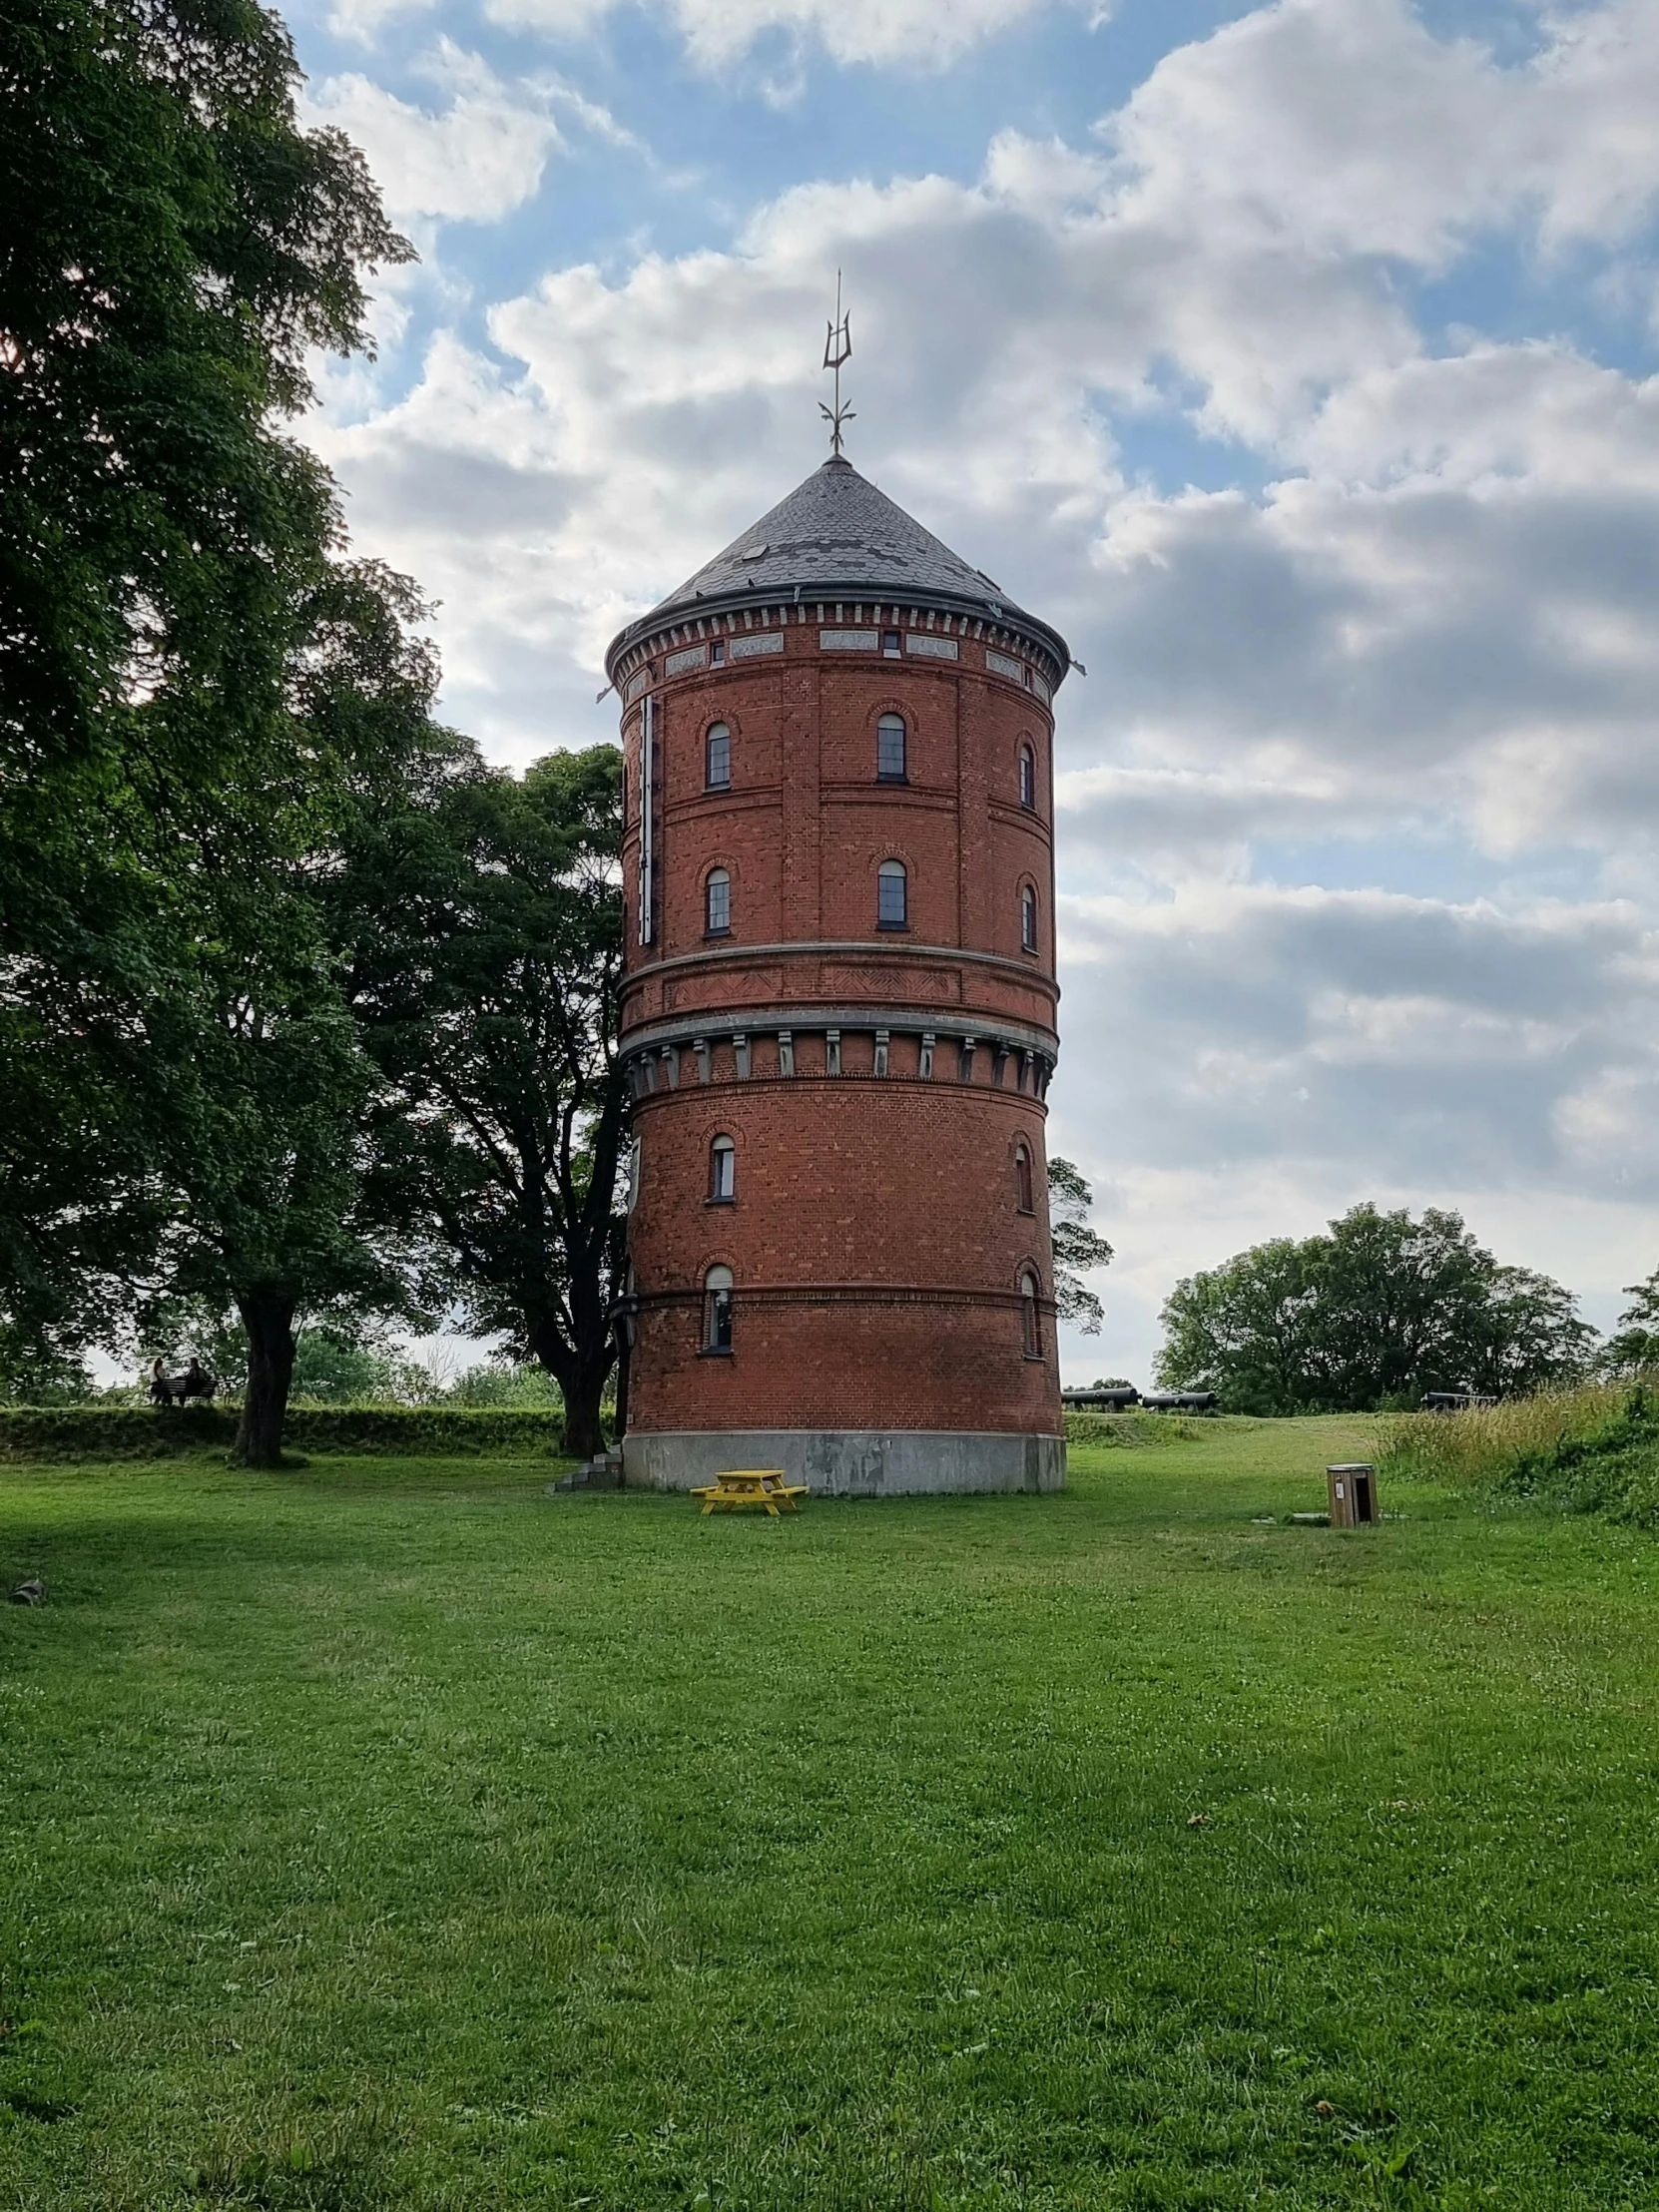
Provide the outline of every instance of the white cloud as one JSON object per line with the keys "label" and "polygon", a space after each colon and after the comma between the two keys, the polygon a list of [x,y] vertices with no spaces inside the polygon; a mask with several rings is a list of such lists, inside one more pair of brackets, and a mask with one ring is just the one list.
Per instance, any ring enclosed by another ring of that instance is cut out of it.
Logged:
{"label": "white cloud", "polygon": [[329,77],[318,84],[306,103],[306,121],[340,128],[363,150],[393,221],[406,223],[428,218],[494,223],[529,200],[538,191],[548,155],[560,141],[547,88],[534,85],[507,86],[481,58],[442,38],[421,69],[446,99],[442,111],[434,114],[400,100],[361,73]]}
{"label": "white cloud", "polygon": [[[804,186],[778,197],[724,249],[557,270],[489,313],[491,351],[444,332],[396,405],[318,422],[317,440],[350,489],[358,541],[410,568],[440,597],[451,713],[507,759],[609,732],[590,704],[606,639],[788,490],[818,458],[816,341],[838,265],[854,307],[854,459],[900,502],[1067,634],[1093,673],[1061,694],[1061,869],[1091,892],[1066,906],[1065,1031],[1055,1139],[1115,1194],[1103,1225],[1125,1253],[1109,1294],[1146,1318],[1150,1284],[1284,1225],[1304,1232],[1360,1197],[1480,1200],[1475,1224],[1510,1256],[1565,1268],[1526,1226],[1548,1217],[1578,1257],[1610,1206],[1631,1208],[1615,1268],[1636,1275],[1638,1230],[1659,1248],[1659,1158],[1647,1136],[1658,1073],[1651,850],[1659,799],[1653,704],[1659,669],[1659,385],[1593,362],[1566,340],[1470,341],[1434,358],[1389,264],[1434,271],[1495,230],[1543,255],[1590,234],[1618,244],[1653,202],[1657,143],[1635,127],[1653,59],[1655,11],[1620,5],[1545,23],[1539,56],[1509,69],[1472,44],[1438,41],[1393,0],[1286,0],[1166,59],[1091,147],[999,137],[978,180]],[[1264,839],[1522,865],[1573,845],[1576,888],[1429,898],[1255,881]],[[1119,453],[1149,421],[1253,445],[1265,485],[1165,491]]]}
{"label": "white cloud", "polygon": [[[668,20],[697,66],[712,70],[732,64],[767,39],[782,38],[797,50],[811,44],[839,64],[872,63],[926,69],[944,69],[975,44],[1037,12],[1052,0],[659,0],[658,11]],[[488,0],[493,19],[517,27],[534,27],[567,37],[589,30],[617,5],[619,0]],[[1085,12],[1102,21],[1108,10],[1092,6]]]}

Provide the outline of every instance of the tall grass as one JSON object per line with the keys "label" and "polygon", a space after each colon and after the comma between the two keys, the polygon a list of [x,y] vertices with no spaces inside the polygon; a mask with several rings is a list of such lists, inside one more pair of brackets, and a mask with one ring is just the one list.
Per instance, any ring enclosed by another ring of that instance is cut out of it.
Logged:
{"label": "tall grass", "polygon": [[1659,1400],[1648,1385],[1623,1383],[1580,1386],[1447,1414],[1417,1413],[1383,1420],[1378,1460],[1383,1473],[1546,1500],[1567,1511],[1598,1512],[1648,1526],[1659,1526]]}
{"label": "tall grass", "polygon": [[1552,1454],[1563,1443],[1591,1437],[1615,1420],[1629,1396],[1627,1387],[1587,1383],[1576,1388],[1543,1392],[1449,1413],[1408,1413],[1382,1417],[1379,1453],[1380,1473],[1439,1482],[1463,1489],[1491,1482],[1509,1474],[1523,1458]]}

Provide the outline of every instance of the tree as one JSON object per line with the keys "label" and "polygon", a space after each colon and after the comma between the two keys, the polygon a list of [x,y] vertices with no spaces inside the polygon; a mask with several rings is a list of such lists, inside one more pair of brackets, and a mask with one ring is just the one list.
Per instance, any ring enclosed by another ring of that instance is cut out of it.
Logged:
{"label": "tree", "polygon": [[[429,1402],[443,1393],[427,1369],[401,1357],[380,1334],[348,1316],[335,1315],[312,1328],[296,1315],[290,1395],[298,1402]],[[147,1315],[141,1366],[146,1380],[152,1358],[160,1356],[166,1373],[180,1373],[194,1355],[217,1381],[221,1394],[243,1389],[248,1378],[249,1342],[235,1307],[223,1307],[210,1300],[185,1297],[158,1303]]]}
{"label": "tree", "polygon": [[[363,270],[410,254],[386,225],[360,156],[337,133],[300,131],[293,106],[298,71],[280,21],[249,0],[13,0],[0,21],[0,169],[28,199],[0,233],[0,1330],[61,1361],[110,1333],[132,1287],[177,1223],[177,1144],[204,1101],[190,1057],[205,958],[223,952],[207,995],[223,1007],[240,947],[272,967],[267,866],[299,867],[353,772],[334,749],[316,678],[336,671],[333,631],[406,608],[395,580],[342,566],[337,502],[322,466],[278,426],[307,400],[306,351],[362,347]],[[287,976],[276,999],[318,1009],[317,991]]]}
{"label": "tree", "polygon": [[1090,1188],[1074,1164],[1056,1156],[1047,1163],[1055,1303],[1059,1319],[1077,1324],[1083,1334],[1098,1335],[1103,1319],[1103,1306],[1082,1280],[1082,1272],[1108,1265],[1114,1249],[1090,1227],[1089,1218],[1093,1203]]}
{"label": "tree", "polygon": [[1625,1295],[1634,1301],[1620,1316],[1617,1331],[1603,1347],[1598,1365],[1613,1380],[1632,1378],[1659,1370],[1659,1268],[1642,1283],[1625,1287]]}
{"label": "tree", "polygon": [[1418,1221],[1366,1203],[1330,1225],[1330,1233],[1303,1241],[1272,1240],[1176,1285],[1162,1313],[1166,1337],[1156,1370],[1165,1386],[1214,1388],[1231,1409],[1264,1413],[1355,1410],[1413,1404],[1425,1390],[1464,1388],[1501,1395],[1572,1380],[1582,1373],[1594,1332],[1577,1318],[1570,1294],[1544,1275],[1500,1264],[1475,1241],[1456,1212],[1428,1209]]}
{"label": "tree", "polygon": [[394,1233],[363,1201],[377,1079],[344,999],[342,957],[329,932],[338,915],[334,893],[357,822],[399,804],[428,757],[458,744],[428,719],[436,672],[429,650],[406,627],[419,606],[410,588],[373,567],[334,568],[322,574],[294,626],[284,737],[300,732],[311,773],[263,790],[262,831],[255,847],[239,825],[204,828],[203,847],[214,863],[216,934],[193,945],[187,992],[160,1010],[173,1032],[156,1038],[174,1109],[159,1150],[168,1187],[179,1195],[159,1251],[167,1291],[233,1301],[248,1337],[250,1363],[235,1453],[251,1466],[277,1464],[300,1320],[352,1333],[367,1316],[417,1312],[413,1278]]}
{"label": "tree", "polygon": [[622,826],[622,759],[614,746],[549,755],[518,781],[459,751],[434,762],[421,804],[387,816],[357,838],[337,893],[345,908],[352,1004],[383,1087],[375,1191],[385,1219],[431,1254],[429,1296],[454,1298],[473,1330],[504,1337],[509,1354],[536,1361],[559,1383],[567,1449],[589,1455],[604,1447],[599,1404],[617,1353],[610,1315],[622,1282],[625,1222],[615,1200],[628,1109],[616,1045],[623,939],[619,865]]}

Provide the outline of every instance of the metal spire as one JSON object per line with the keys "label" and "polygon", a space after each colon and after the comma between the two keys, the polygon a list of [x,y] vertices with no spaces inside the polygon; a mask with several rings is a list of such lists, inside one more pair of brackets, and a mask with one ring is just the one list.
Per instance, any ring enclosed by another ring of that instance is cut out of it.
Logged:
{"label": "metal spire", "polygon": [[834,372],[833,409],[821,402],[821,413],[830,425],[832,454],[837,457],[841,454],[843,421],[855,418],[854,410],[841,404],[839,383],[840,367],[851,357],[850,320],[849,312],[843,315],[841,305],[841,272],[837,270],[836,316],[829,325],[823,366]]}

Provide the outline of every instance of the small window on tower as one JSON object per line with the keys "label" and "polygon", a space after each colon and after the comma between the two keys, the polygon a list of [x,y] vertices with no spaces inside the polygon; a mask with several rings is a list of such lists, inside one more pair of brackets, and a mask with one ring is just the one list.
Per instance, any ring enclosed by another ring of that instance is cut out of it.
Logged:
{"label": "small window on tower", "polygon": [[1029,1148],[1022,1142],[1015,1147],[1016,1206],[1021,1213],[1034,1213],[1032,1166]]}
{"label": "small window on tower", "polygon": [[709,1203],[715,1204],[728,1204],[735,1202],[735,1141],[728,1135],[719,1135],[712,1141]]}
{"label": "small window on tower", "polygon": [[711,666],[717,668],[725,666],[727,655],[726,641],[720,637],[713,641],[711,648]]}
{"label": "small window on tower", "polygon": [[1034,1271],[1027,1269],[1020,1277],[1023,1350],[1026,1359],[1041,1360],[1042,1352],[1038,1281]]}
{"label": "small window on tower", "polygon": [[706,933],[712,935],[731,933],[731,886],[729,872],[722,867],[710,872],[706,882]]}
{"label": "small window on tower", "polygon": [[888,859],[880,864],[877,874],[877,924],[879,928],[896,930],[907,928],[907,877],[904,863]]}
{"label": "small window on tower", "polygon": [[896,630],[885,630],[882,634],[882,652],[884,657],[899,658],[901,654],[900,633]]}
{"label": "small window on tower", "polygon": [[1035,790],[1035,763],[1033,749],[1027,744],[1022,744],[1019,756],[1019,795],[1021,807],[1032,811],[1036,806]]}
{"label": "small window on tower", "polygon": [[710,1268],[705,1276],[704,1353],[730,1355],[733,1350],[733,1273],[723,1265]]}
{"label": "small window on tower", "polygon": [[877,780],[899,782],[906,781],[906,730],[902,718],[894,714],[880,716],[877,729]]}
{"label": "small window on tower", "polygon": [[1022,949],[1028,953],[1035,953],[1038,949],[1037,910],[1037,897],[1035,889],[1031,884],[1022,885],[1020,896],[1021,940]]}
{"label": "small window on tower", "polygon": [[706,742],[706,788],[713,790],[729,788],[731,780],[731,736],[729,728],[723,721],[710,726]]}

